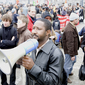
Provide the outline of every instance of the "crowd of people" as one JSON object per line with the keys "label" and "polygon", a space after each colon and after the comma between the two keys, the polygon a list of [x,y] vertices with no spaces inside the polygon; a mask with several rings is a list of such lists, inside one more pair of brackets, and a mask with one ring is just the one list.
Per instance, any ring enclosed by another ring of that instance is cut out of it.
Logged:
{"label": "crowd of people", "polygon": [[[34,6],[31,4],[14,4],[16,5],[8,4],[0,4],[0,48],[3,49],[8,49],[13,48],[19,45],[29,39],[37,39],[37,40],[39,43],[38,48],[32,51],[32,52],[31,56],[26,55],[22,56],[19,60],[17,60],[13,67],[12,72],[10,76],[10,85],[16,85],[15,83],[16,79],[16,68],[18,68],[21,70],[21,74],[20,77],[22,78],[21,83],[22,81],[22,85],[67,85],[67,83],[72,83],[72,82],[69,78],[70,74],[72,77],[73,73],[72,72],[74,64],[76,61],[76,55],[78,55],[78,50],[80,45],[79,36],[80,34],[81,36],[82,31],[81,31],[78,33],[76,26],[79,23],[84,21],[84,12],[85,6],[80,6],[78,2],[76,5],[74,5],[68,4],[68,6],[64,3],[63,2],[61,6],[57,5],[52,5],[48,6],[47,4],[43,4],[41,7],[38,3],[38,5]],[[64,16],[68,15],[69,17],[69,22],[67,23],[66,24],[64,28],[60,29],[61,28],[60,21],[58,17],[58,15]],[[9,85],[7,82],[7,79],[6,74],[4,74],[1,70],[1,84],[4,85]],[[85,45],[84,41],[85,41],[83,38],[83,45],[82,49],[85,51]],[[60,45],[64,51],[64,55],[58,46],[59,45]],[[64,56],[65,54],[65,58],[64,60]]]}

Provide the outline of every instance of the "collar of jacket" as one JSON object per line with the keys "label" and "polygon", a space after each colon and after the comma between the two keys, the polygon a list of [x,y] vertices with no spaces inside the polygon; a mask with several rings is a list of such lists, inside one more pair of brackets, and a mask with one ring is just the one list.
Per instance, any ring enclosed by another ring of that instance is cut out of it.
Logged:
{"label": "collar of jacket", "polygon": [[29,14],[27,14],[27,16],[32,23],[34,23],[34,22]]}
{"label": "collar of jacket", "polygon": [[75,27],[73,28],[77,27],[71,22],[70,23]]}
{"label": "collar of jacket", "polygon": [[49,54],[51,49],[54,44],[52,40],[49,40],[43,47],[41,50],[47,54]]}
{"label": "collar of jacket", "polygon": [[71,28],[75,29],[77,27],[75,26],[74,26],[70,21],[68,24]]}
{"label": "collar of jacket", "polygon": [[25,26],[21,27],[22,28],[17,28],[18,34],[20,34],[26,30],[27,28],[26,24]]}
{"label": "collar of jacket", "polygon": [[14,26],[13,25],[12,22],[9,27],[4,27],[4,26],[2,23],[2,28],[6,28],[7,30],[7,28],[10,29]]}

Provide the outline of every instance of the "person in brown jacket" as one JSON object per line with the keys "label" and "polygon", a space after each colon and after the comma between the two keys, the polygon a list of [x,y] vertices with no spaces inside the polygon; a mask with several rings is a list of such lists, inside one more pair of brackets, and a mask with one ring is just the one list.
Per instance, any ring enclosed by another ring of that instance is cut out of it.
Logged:
{"label": "person in brown jacket", "polygon": [[72,71],[74,63],[76,62],[76,55],[78,55],[78,52],[77,52],[79,48],[79,39],[77,30],[75,25],[77,25],[79,21],[79,16],[77,14],[73,13],[71,13],[70,17],[70,21],[65,28],[63,35],[62,42],[63,40],[63,47],[65,55],[65,59],[64,68],[67,74],[67,78],[68,78],[67,82],[69,83],[73,83],[72,82],[69,78],[69,75],[73,75]]}
{"label": "person in brown jacket", "polygon": [[[27,16],[23,15],[21,15],[17,17],[18,19],[17,26],[18,36],[19,38],[18,45],[24,42],[30,38],[32,38],[32,34],[31,33],[27,28],[28,22],[29,22]],[[21,69],[21,74],[19,78],[21,79],[22,83],[22,85],[25,85],[26,79],[25,69],[22,65],[21,67],[20,71]],[[20,65],[22,63],[20,63],[22,59],[21,57],[16,63]],[[24,57],[23,55],[22,57]]]}

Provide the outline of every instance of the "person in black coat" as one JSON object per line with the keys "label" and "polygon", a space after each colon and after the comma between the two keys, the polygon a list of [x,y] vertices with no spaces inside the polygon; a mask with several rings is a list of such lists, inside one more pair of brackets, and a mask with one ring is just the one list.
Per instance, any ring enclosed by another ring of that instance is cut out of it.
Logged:
{"label": "person in black coat", "polygon": [[53,22],[53,28],[56,32],[56,30],[60,30],[60,21],[58,20],[58,16],[56,16],[56,18]]}
{"label": "person in black coat", "polygon": [[[18,40],[17,33],[17,29],[13,27],[12,20],[13,19],[9,16],[11,15],[5,14],[2,16],[2,29],[1,27],[0,31],[2,31],[2,33],[0,37],[0,48],[3,49],[9,49],[14,48],[17,44]],[[10,79],[10,85],[15,85],[15,81],[16,77],[15,79],[16,75],[15,77],[16,73],[16,70],[15,72],[16,68],[16,63],[13,67],[12,74],[11,72]],[[7,81],[6,74],[4,74],[1,70],[1,84],[4,85],[8,85]]]}
{"label": "person in black coat", "polygon": [[83,22],[84,19],[84,15],[83,8],[82,6],[79,12],[79,22]]}
{"label": "person in black coat", "polygon": [[85,34],[84,32],[83,38],[81,43],[81,47],[84,53],[84,57],[83,60],[84,66],[85,64]]}

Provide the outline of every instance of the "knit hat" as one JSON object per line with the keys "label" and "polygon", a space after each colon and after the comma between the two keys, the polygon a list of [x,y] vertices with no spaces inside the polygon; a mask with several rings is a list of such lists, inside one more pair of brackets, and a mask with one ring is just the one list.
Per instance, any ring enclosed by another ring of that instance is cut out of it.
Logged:
{"label": "knit hat", "polygon": [[48,15],[52,20],[51,14],[50,16],[49,12],[45,12],[42,14],[42,18],[46,18]]}
{"label": "knit hat", "polygon": [[76,19],[79,19],[79,15],[75,13],[72,12],[70,15],[70,21],[72,21]]}

